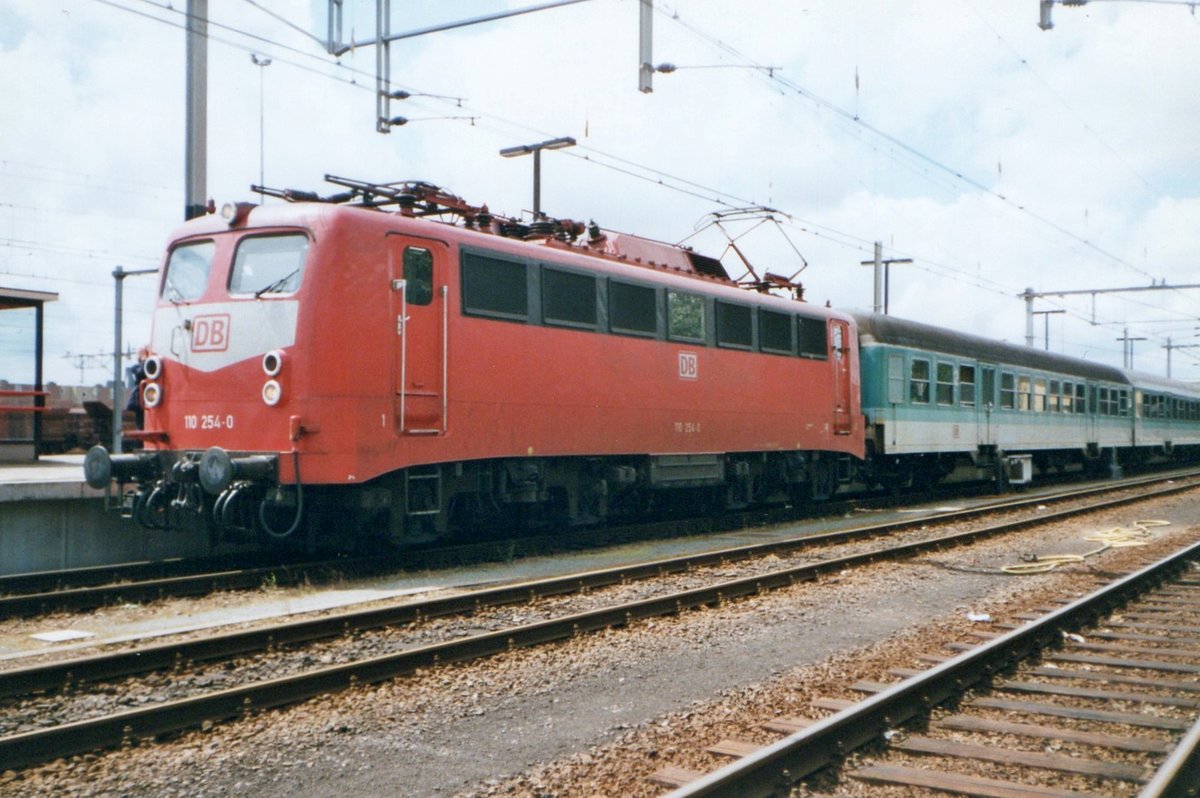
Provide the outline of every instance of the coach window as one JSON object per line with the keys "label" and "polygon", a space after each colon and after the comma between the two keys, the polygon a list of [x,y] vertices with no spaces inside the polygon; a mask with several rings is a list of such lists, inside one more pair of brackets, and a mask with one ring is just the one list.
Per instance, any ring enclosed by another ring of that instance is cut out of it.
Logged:
{"label": "coach window", "polygon": [[581,274],[544,267],[542,273],[542,292],[543,318],[546,325],[565,326],[595,330],[597,325],[596,278],[591,275]]}
{"label": "coach window", "polygon": [[296,292],[301,282],[308,246],[308,237],[302,234],[251,237],[243,238],[238,244],[229,281],[229,290],[231,294],[253,293],[257,298],[267,294],[283,294]]}
{"label": "coach window", "polygon": [[172,303],[193,300],[201,296],[205,289],[216,246],[210,240],[180,245],[172,250],[167,265],[160,295]]}
{"label": "coach window", "polygon": [[1050,412],[1059,412],[1061,405],[1061,386],[1059,380],[1050,380],[1047,399],[1048,403],[1047,410]]}
{"label": "coach window", "polygon": [[1073,383],[1064,381],[1062,385],[1061,408],[1062,412],[1067,413],[1073,412],[1073,402],[1074,388]]}
{"label": "coach window", "polygon": [[792,317],[788,314],[759,308],[759,346],[761,351],[775,354],[790,355],[794,353]]}
{"label": "coach window", "polygon": [[959,365],[959,382],[960,404],[967,407],[972,407],[976,404],[975,387],[976,376],[975,365]]}
{"label": "coach window", "polygon": [[888,401],[892,404],[899,404],[904,402],[904,387],[905,383],[904,364],[904,355],[900,353],[888,353]]}
{"label": "coach window", "polygon": [[658,332],[658,314],[655,288],[610,280],[608,289],[609,297],[609,306],[608,310],[610,330],[615,333],[648,337],[655,337]]}
{"label": "coach window", "polygon": [[1109,401],[1109,389],[1106,387],[1100,387],[1098,390],[1098,397],[1097,414],[1104,416],[1111,415],[1111,409]]}
{"label": "coach window", "polygon": [[461,261],[462,291],[464,312],[470,315],[486,316],[518,321],[527,321],[529,311],[528,300],[527,268],[524,263],[505,260],[493,257],[464,252]]}
{"label": "coach window", "polygon": [[433,259],[431,251],[421,248],[409,247],[404,250],[403,257],[403,271],[405,283],[406,301],[408,305],[428,306],[432,301],[433,295]]}
{"label": "coach window", "polygon": [[825,319],[817,319],[801,316],[797,317],[798,341],[800,356],[817,359],[828,359],[827,325]]}
{"label": "coach window", "polygon": [[1047,386],[1045,378],[1034,378],[1033,402],[1032,407],[1035,412],[1045,412],[1047,406],[1046,397]]}
{"label": "coach window", "polygon": [[1127,390],[1123,389],[1119,391],[1118,397],[1119,401],[1118,414],[1123,417],[1129,416],[1129,395]]}
{"label": "coach window", "polygon": [[705,339],[705,305],[703,296],[672,291],[668,291],[668,337],[673,340],[677,340],[703,343]]}
{"label": "coach window", "polygon": [[936,401],[938,405],[949,406],[954,405],[954,365],[950,363],[938,362],[936,368],[937,383],[936,390]]}
{"label": "coach window", "polygon": [[1079,414],[1087,414],[1086,391],[1086,386],[1083,384],[1077,384],[1075,387],[1074,413]]}
{"label": "coach window", "polygon": [[1000,405],[1001,409],[1007,409],[1011,410],[1016,408],[1016,399],[1015,378],[1014,374],[1005,372],[1001,374],[1000,393]]}
{"label": "coach window", "polygon": [[913,359],[910,366],[910,398],[912,403],[928,404],[930,400],[930,365],[929,360]]}
{"label": "coach window", "polygon": [[1031,408],[1032,388],[1032,382],[1029,376],[1025,375],[1018,375],[1017,384],[1017,396],[1018,410],[1026,411]]}
{"label": "coach window", "polygon": [[752,310],[749,306],[730,303],[718,300],[715,307],[716,329],[716,338],[718,346],[729,348],[746,349],[751,349],[753,345],[753,317]]}

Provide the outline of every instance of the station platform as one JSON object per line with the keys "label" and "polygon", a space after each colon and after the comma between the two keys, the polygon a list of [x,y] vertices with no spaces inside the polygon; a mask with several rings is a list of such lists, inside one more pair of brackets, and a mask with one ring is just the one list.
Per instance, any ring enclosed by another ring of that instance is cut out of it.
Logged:
{"label": "station platform", "polygon": [[31,500],[63,500],[104,497],[104,491],[91,488],[84,480],[82,464],[84,457],[83,453],[62,455],[44,455],[34,462],[0,462],[0,502]]}
{"label": "station platform", "polygon": [[83,454],[45,455],[35,462],[0,462],[0,575],[6,575],[131,562],[205,556],[214,553],[207,536],[195,531],[149,532],[116,511],[106,508],[106,492],[87,486],[83,474]]}

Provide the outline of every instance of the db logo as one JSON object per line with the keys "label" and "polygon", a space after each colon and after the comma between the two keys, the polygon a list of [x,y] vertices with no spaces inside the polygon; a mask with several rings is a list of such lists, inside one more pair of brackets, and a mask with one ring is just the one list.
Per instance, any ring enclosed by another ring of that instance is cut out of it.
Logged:
{"label": "db logo", "polygon": [[224,351],[228,350],[230,327],[230,316],[226,314],[197,316],[193,319],[191,348],[193,352],[216,351]]}
{"label": "db logo", "polygon": [[698,357],[696,353],[692,352],[680,352],[678,355],[679,377],[682,379],[694,380],[698,378]]}

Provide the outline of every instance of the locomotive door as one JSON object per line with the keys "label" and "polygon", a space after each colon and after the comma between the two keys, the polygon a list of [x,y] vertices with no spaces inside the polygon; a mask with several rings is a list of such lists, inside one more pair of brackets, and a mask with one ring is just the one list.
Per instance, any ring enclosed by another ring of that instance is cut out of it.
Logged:
{"label": "locomotive door", "polygon": [[394,349],[395,413],[397,431],[404,434],[431,435],[446,433],[447,398],[448,292],[444,277],[448,261],[448,247],[441,241],[394,236],[389,238]]}
{"label": "locomotive door", "polygon": [[852,384],[851,363],[849,345],[849,325],[846,321],[831,320],[830,331],[833,365],[834,393],[834,435],[849,435],[852,431]]}

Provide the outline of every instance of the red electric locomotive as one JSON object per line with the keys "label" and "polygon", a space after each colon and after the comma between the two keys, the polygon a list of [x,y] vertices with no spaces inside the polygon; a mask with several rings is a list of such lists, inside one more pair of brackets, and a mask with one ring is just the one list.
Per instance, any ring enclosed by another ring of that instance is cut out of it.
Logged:
{"label": "red electric locomotive", "polygon": [[527,224],[498,217],[425,183],[366,184],[329,177],[350,190],[329,199],[301,192],[270,192],[290,202],[268,205],[239,204],[183,225],[172,238],[164,261],[142,396],[145,409],[144,451],[121,456],[93,448],[84,465],[90,485],[121,483],[129,511],[146,527],[202,526],[230,540],[367,534],[405,543],[466,529],[545,521],[582,525],[679,501],[735,507],[772,499],[828,497],[852,459],[864,456],[856,328],[851,316],[736,285],[717,261],[683,248],[544,217]]}

